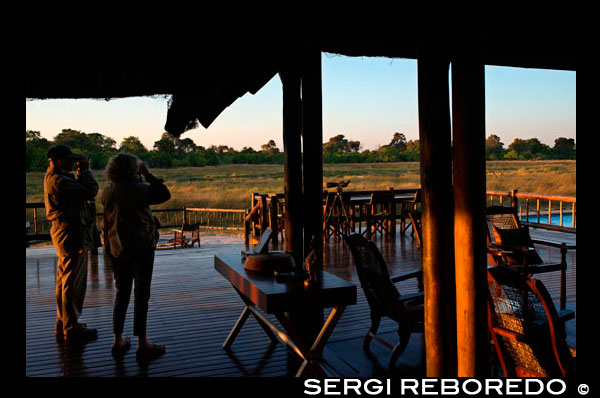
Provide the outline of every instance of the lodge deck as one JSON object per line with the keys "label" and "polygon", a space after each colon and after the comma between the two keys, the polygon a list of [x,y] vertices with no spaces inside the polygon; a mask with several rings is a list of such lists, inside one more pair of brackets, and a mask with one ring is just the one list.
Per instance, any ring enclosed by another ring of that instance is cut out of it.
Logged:
{"label": "lodge deck", "polygon": [[[252,376],[292,376],[301,364],[282,344],[272,344],[256,321],[249,319],[229,352],[220,346],[243,309],[243,303],[228,282],[214,270],[214,254],[231,252],[238,253],[243,249],[243,238],[202,235],[202,248],[159,250],[156,255],[148,320],[149,339],[168,347],[165,355],[147,364],[139,364],[135,358],[135,340],[132,332],[133,304],[131,302],[124,334],[132,338],[132,348],[123,359],[115,360],[110,353],[112,341],[112,308],[114,297],[114,283],[110,266],[105,264],[101,248],[99,256],[90,256],[88,288],[81,322],[98,329],[98,340],[82,345],[66,345],[54,338],[55,308],[54,281],[56,270],[56,257],[53,247],[26,249],[26,376],[206,376],[229,377]],[[390,351],[376,342],[372,343],[374,358],[369,357],[362,351],[362,339],[369,326],[369,311],[364,295],[359,287],[357,304],[347,308],[326,347],[324,355],[329,370],[346,377],[391,377],[385,367]],[[392,275],[420,267],[420,251],[408,232],[393,238],[378,238],[376,242],[388,264]],[[326,270],[359,285],[349,251],[342,242],[332,237],[326,247]],[[407,349],[398,362],[397,375],[416,377],[424,375],[423,335],[413,335]],[[576,310],[576,251],[568,253],[567,290],[567,307]],[[558,275],[540,275],[554,299],[559,300]],[[549,235],[554,240],[575,243],[575,235],[533,230],[533,236]],[[394,324],[385,319],[380,328],[385,338],[395,341]],[[568,342],[575,347],[576,318],[567,323]],[[539,252],[546,261],[559,259],[559,252],[555,248]],[[416,292],[416,283],[408,281],[397,285],[402,293]]]}

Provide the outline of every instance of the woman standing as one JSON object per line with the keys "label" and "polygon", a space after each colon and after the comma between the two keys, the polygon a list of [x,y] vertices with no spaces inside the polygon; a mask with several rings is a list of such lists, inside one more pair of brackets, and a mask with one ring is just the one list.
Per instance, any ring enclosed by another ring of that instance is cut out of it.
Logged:
{"label": "woman standing", "polygon": [[[132,154],[120,153],[109,160],[105,173],[110,183],[103,191],[102,198],[104,209],[104,233],[105,252],[113,266],[116,288],[116,295],[113,314],[113,323],[114,341],[111,352],[115,356],[122,356],[131,346],[130,340],[122,336],[127,309],[130,299],[133,282],[135,279],[134,302],[134,333],[138,338],[138,346],[136,354],[138,359],[149,359],[166,353],[165,346],[153,344],[148,341],[146,335],[147,314],[154,260],[155,247],[158,240],[158,233],[150,205],[166,202],[171,196],[169,191],[161,179],[154,177],[150,172],[147,165]],[[147,184],[142,182],[141,175],[145,176]]]}

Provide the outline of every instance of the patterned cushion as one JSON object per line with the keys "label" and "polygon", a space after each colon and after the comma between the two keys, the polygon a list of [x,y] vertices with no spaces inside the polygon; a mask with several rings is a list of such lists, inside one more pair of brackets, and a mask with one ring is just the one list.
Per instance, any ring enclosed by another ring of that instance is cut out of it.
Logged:
{"label": "patterned cushion", "polygon": [[[493,226],[494,237],[497,244],[506,246],[527,247],[534,248],[529,232],[529,228],[526,226],[514,229],[504,229]],[[528,265],[542,264],[543,261],[534,249],[526,253],[526,260]],[[515,254],[505,257],[510,265],[523,265],[524,253],[514,253]]]}

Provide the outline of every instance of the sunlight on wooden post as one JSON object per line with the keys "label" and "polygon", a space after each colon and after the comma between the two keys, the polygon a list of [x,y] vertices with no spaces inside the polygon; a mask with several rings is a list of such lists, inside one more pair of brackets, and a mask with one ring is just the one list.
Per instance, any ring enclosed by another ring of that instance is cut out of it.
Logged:
{"label": "sunlight on wooden post", "polygon": [[484,64],[470,57],[465,59],[452,62],[452,113],[454,153],[453,166],[454,200],[454,227],[456,287],[457,341],[457,376],[462,377],[486,377],[488,368],[487,353],[489,348],[487,328],[486,227],[486,174],[485,151],[485,103]]}
{"label": "sunlight on wooden post", "polygon": [[453,238],[452,169],[450,115],[448,77],[449,61],[440,56],[439,48],[430,48],[424,47],[419,49],[418,68],[418,94],[422,208],[422,223],[423,243],[422,258],[424,278],[425,310],[425,336],[427,377],[451,377],[455,375],[456,347],[456,331]]}

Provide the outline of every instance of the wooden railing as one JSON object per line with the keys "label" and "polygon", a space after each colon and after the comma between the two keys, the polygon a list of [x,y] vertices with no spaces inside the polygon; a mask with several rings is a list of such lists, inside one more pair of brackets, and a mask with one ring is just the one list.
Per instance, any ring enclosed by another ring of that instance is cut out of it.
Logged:
{"label": "wooden railing", "polygon": [[[153,213],[159,220],[162,229],[175,228],[180,228],[184,222],[188,224],[195,223],[200,223],[202,229],[221,230],[235,230],[244,231],[244,239],[246,244],[259,238],[266,228],[272,228],[276,242],[278,235],[282,235],[285,210],[285,196],[281,194],[266,194],[252,193],[250,210],[232,209],[197,208],[171,208],[153,209]],[[501,205],[514,207],[523,223],[533,227],[572,233],[576,233],[576,196],[536,194],[532,193],[520,193],[516,190],[511,191],[487,191],[488,205]],[[44,202],[35,203],[26,203],[26,242],[50,240],[49,229],[49,222],[45,217]],[[373,191],[350,191],[353,196],[370,195]],[[551,216],[559,214],[559,225],[551,225]],[[404,193],[415,192],[415,189],[392,190],[396,193]],[[97,224],[101,227],[102,213],[97,213]],[[571,223],[563,222],[565,216],[571,214]],[[543,217],[546,221],[542,222]]]}
{"label": "wooden railing", "polygon": [[[488,199],[488,205],[501,204],[499,205],[511,206],[516,209],[519,217],[523,224],[538,228],[572,233],[576,233],[576,196],[539,194],[535,193],[520,193],[516,190],[511,191],[487,191]],[[552,215],[558,215],[558,225],[552,224]],[[568,224],[564,219],[568,214],[572,217]]]}
{"label": "wooden railing", "polygon": [[[284,227],[285,209],[285,195],[281,193],[260,194],[255,192],[251,194],[251,206],[245,218],[245,223],[244,240],[246,245],[256,243],[264,231],[269,228],[273,231],[272,238],[274,242],[278,242],[279,234],[283,238],[282,231]],[[391,191],[395,194],[414,194],[419,188],[405,189],[395,189],[391,188],[384,190],[344,191],[352,197],[365,197],[377,192],[385,192],[387,193]],[[402,211],[397,211],[396,219],[401,219],[404,215]],[[324,204],[328,194],[329,193],[325,190],[323,193]],[[363,215],[359,214],[356,219],[360,219]]]}
{"label": "wooden railing", "polygon": [[[244,230],[244,217],[248,211],[237,209],[192,208],[184,207],[182,208],[168,208],[152,209],[153,213],[157,218],[161,225],[161,229],[181,228],[184,222],[187,224],[198,223],[201,225],[201,229],[220,230]],[[38,241],[45,241],[50,240],[50,221],[46,219],[44,202],[37,202],[33,203],[26,203],[26,225],[25,242]],[[102,224],[103,212],[96,213],[96,223],[101,228]]]}

